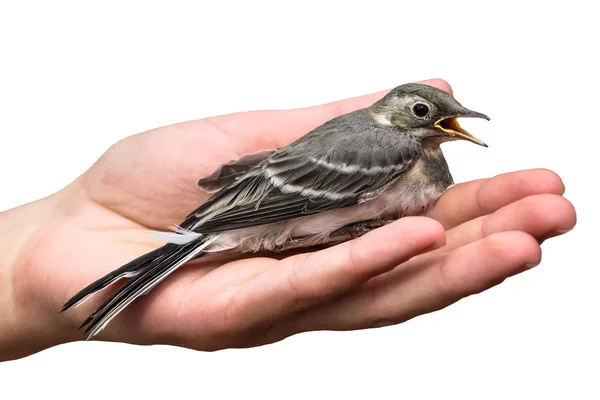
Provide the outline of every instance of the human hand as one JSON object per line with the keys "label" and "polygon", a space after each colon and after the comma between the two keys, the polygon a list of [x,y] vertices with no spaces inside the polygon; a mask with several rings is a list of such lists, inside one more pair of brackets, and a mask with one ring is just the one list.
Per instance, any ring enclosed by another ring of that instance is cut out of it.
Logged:
{"label": "human hand", "polygon": [[[542,253],[538,242],[568,230],[575,225],[575,213],[571,204],[561,196],[565,188],[557,175],[547,170],[529,170],[461,184],[449,189],[426,216],[405,218],[352,241],[316,252],[280,254],[272,257],[257,255],[243,259],[204,261],[178,270],[165,282],[127,308],[97,337],[102,340],[147,344],[165,343],[203,350],[253,346],[273,342],[302,331],[358,329],[399,323],[418,315],[442,308],[462,298],[489,288],[539,262]],[[103,292],[77,309],[58,315],[64,302],[83,287],[130,260],[161,245],[148,234],[148,228],[162,230],[179,221],[209,197],[196,187],[197,178],[210,174],[217,165],[255,151],[281,147],[333,117],[372,104],[384,94],[380,93],[299,110],[250,112],[176,124],[129,137],[112,146],[95,165],[72,184],[49,198],[0,214],[0,252],[7,255],[0,284],[9,288],[3,300],[6,317],[0,324],[0,359],[18,358],[51,346],[83,338],[77,327],[108,295]],[[447,83],[435,80],[427,83],[449,91]]]}

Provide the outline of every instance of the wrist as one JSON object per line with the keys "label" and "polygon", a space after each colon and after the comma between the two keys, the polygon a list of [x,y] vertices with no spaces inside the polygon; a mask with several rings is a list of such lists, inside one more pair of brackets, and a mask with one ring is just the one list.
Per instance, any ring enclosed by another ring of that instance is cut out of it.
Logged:
{"label": "wrist", "polygon": [[59,318],[49,313],[47,305],[39,303],[44,294],[34,293],[31,276],[28,272],[31,268],[32,257],[44,227],[55,215],[61,194],[60,192],[49,197],[0,213],[0,361],[22,357],[67,341],[60,333]]}

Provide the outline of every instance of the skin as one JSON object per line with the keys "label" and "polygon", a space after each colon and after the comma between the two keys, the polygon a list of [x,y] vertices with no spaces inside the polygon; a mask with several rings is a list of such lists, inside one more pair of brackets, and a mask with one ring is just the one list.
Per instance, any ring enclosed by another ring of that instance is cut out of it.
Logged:
{"label": "skin", "polygon": [[[559,176],[549,170],[539,169],[509,173],[457,185],[448,190],[426,216],[402,219],[348,242],[317,251],[280,254],[275,256],[257,255],[244,259],[210,260],[180,269],[148,295],[133,303],[95,339],[143,344],[168,344],[203,350],[256,346],[277,341],[297,333],[316,330],[354,330],[401,323],[411,318],[443,308],[467,296],[481,292],[541,262],[540,242],[573,229],[577,218],[572,204],[562,196],[565,188]],[[372,104],[386,93],[382,92],[314,107],[295,110],[247,112],[181,123],[134,135],[115,144],[87,171],[66,188],[46,198],[0,214],[0,361],[19,358],[62,343],[84,339],[77,327],[109,294],[103,292],[80,307],[58,315],[63,303],[83,287],[126,262],[159,246],[146,229],[162,229],[178,222],[209,197],[196,188],[197,178],[210,174],[219,164],[259,150],[281,147],[335,116]],[[433,80],[424,82],[451,92],[450,86],[443,80]]]}

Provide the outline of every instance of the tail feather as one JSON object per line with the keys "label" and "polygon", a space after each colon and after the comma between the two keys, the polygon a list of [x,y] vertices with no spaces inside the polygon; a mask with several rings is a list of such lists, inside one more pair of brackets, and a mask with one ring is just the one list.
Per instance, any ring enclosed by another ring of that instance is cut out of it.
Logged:
{"label": "tail feather", "polygon": [[137,283],[152,271],[155,266],[160,266],[169,261],[173,255],[182,250],[184,247],[171,244],[167,244],[159,249],[163,250],[161,254],[141,265],[135,276],[140,279],[132,279],[125,284],[96,309],[79,327],[80,329],[84,327],[101,316],[99,315],[113,304],[118,296],[121,296],[124,292],[135,288]]}
{"label": "tail feather", "polygon": [[198,258],[206,247],[217,237],[202,237],[194,242],[183,245],[178,245],[170,243],[133,261],[94,283],[83,290],[66,304],[64,310],[91,294],[95,293],[120,278],[115,278],[126,273],[132,274],[132,266],[124,268],[131,264],[136,266],[134,276],[120,288],[83,322],[80,328],[86,327],[84,334],[89,334],[87,340],[101,332],[111,320],[136,299],[152,290],[156,285],[181,266],[195,258]]}
{"label": "tail feather", "polygon": [[61,313],[74,306],[76,307],[80,305],[92,295],[97,293],[123,278],[133,277],[139,274],[147,264],[161,257],[165,251],[168,245],[167,245],[139,257],[94,282],[83,289],[66,302],[61,311]]}

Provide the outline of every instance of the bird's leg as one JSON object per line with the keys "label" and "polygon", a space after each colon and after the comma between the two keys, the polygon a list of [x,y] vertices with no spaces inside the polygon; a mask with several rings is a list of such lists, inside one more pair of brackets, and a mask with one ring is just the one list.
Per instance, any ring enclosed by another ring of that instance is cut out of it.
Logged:
{"label": "bird's leg", "polygon": [[393,220],[371,220],[347,225],[331,233],[327,238],[319,240],[315,240],[314,237],[302,237],[290,240],[282,246],[274,250],[274,251],[278,252],[301,248],[316,246],[324,246],[328,247],[350,240],[355,239],[377,228],[388,224],[395,221]]}

